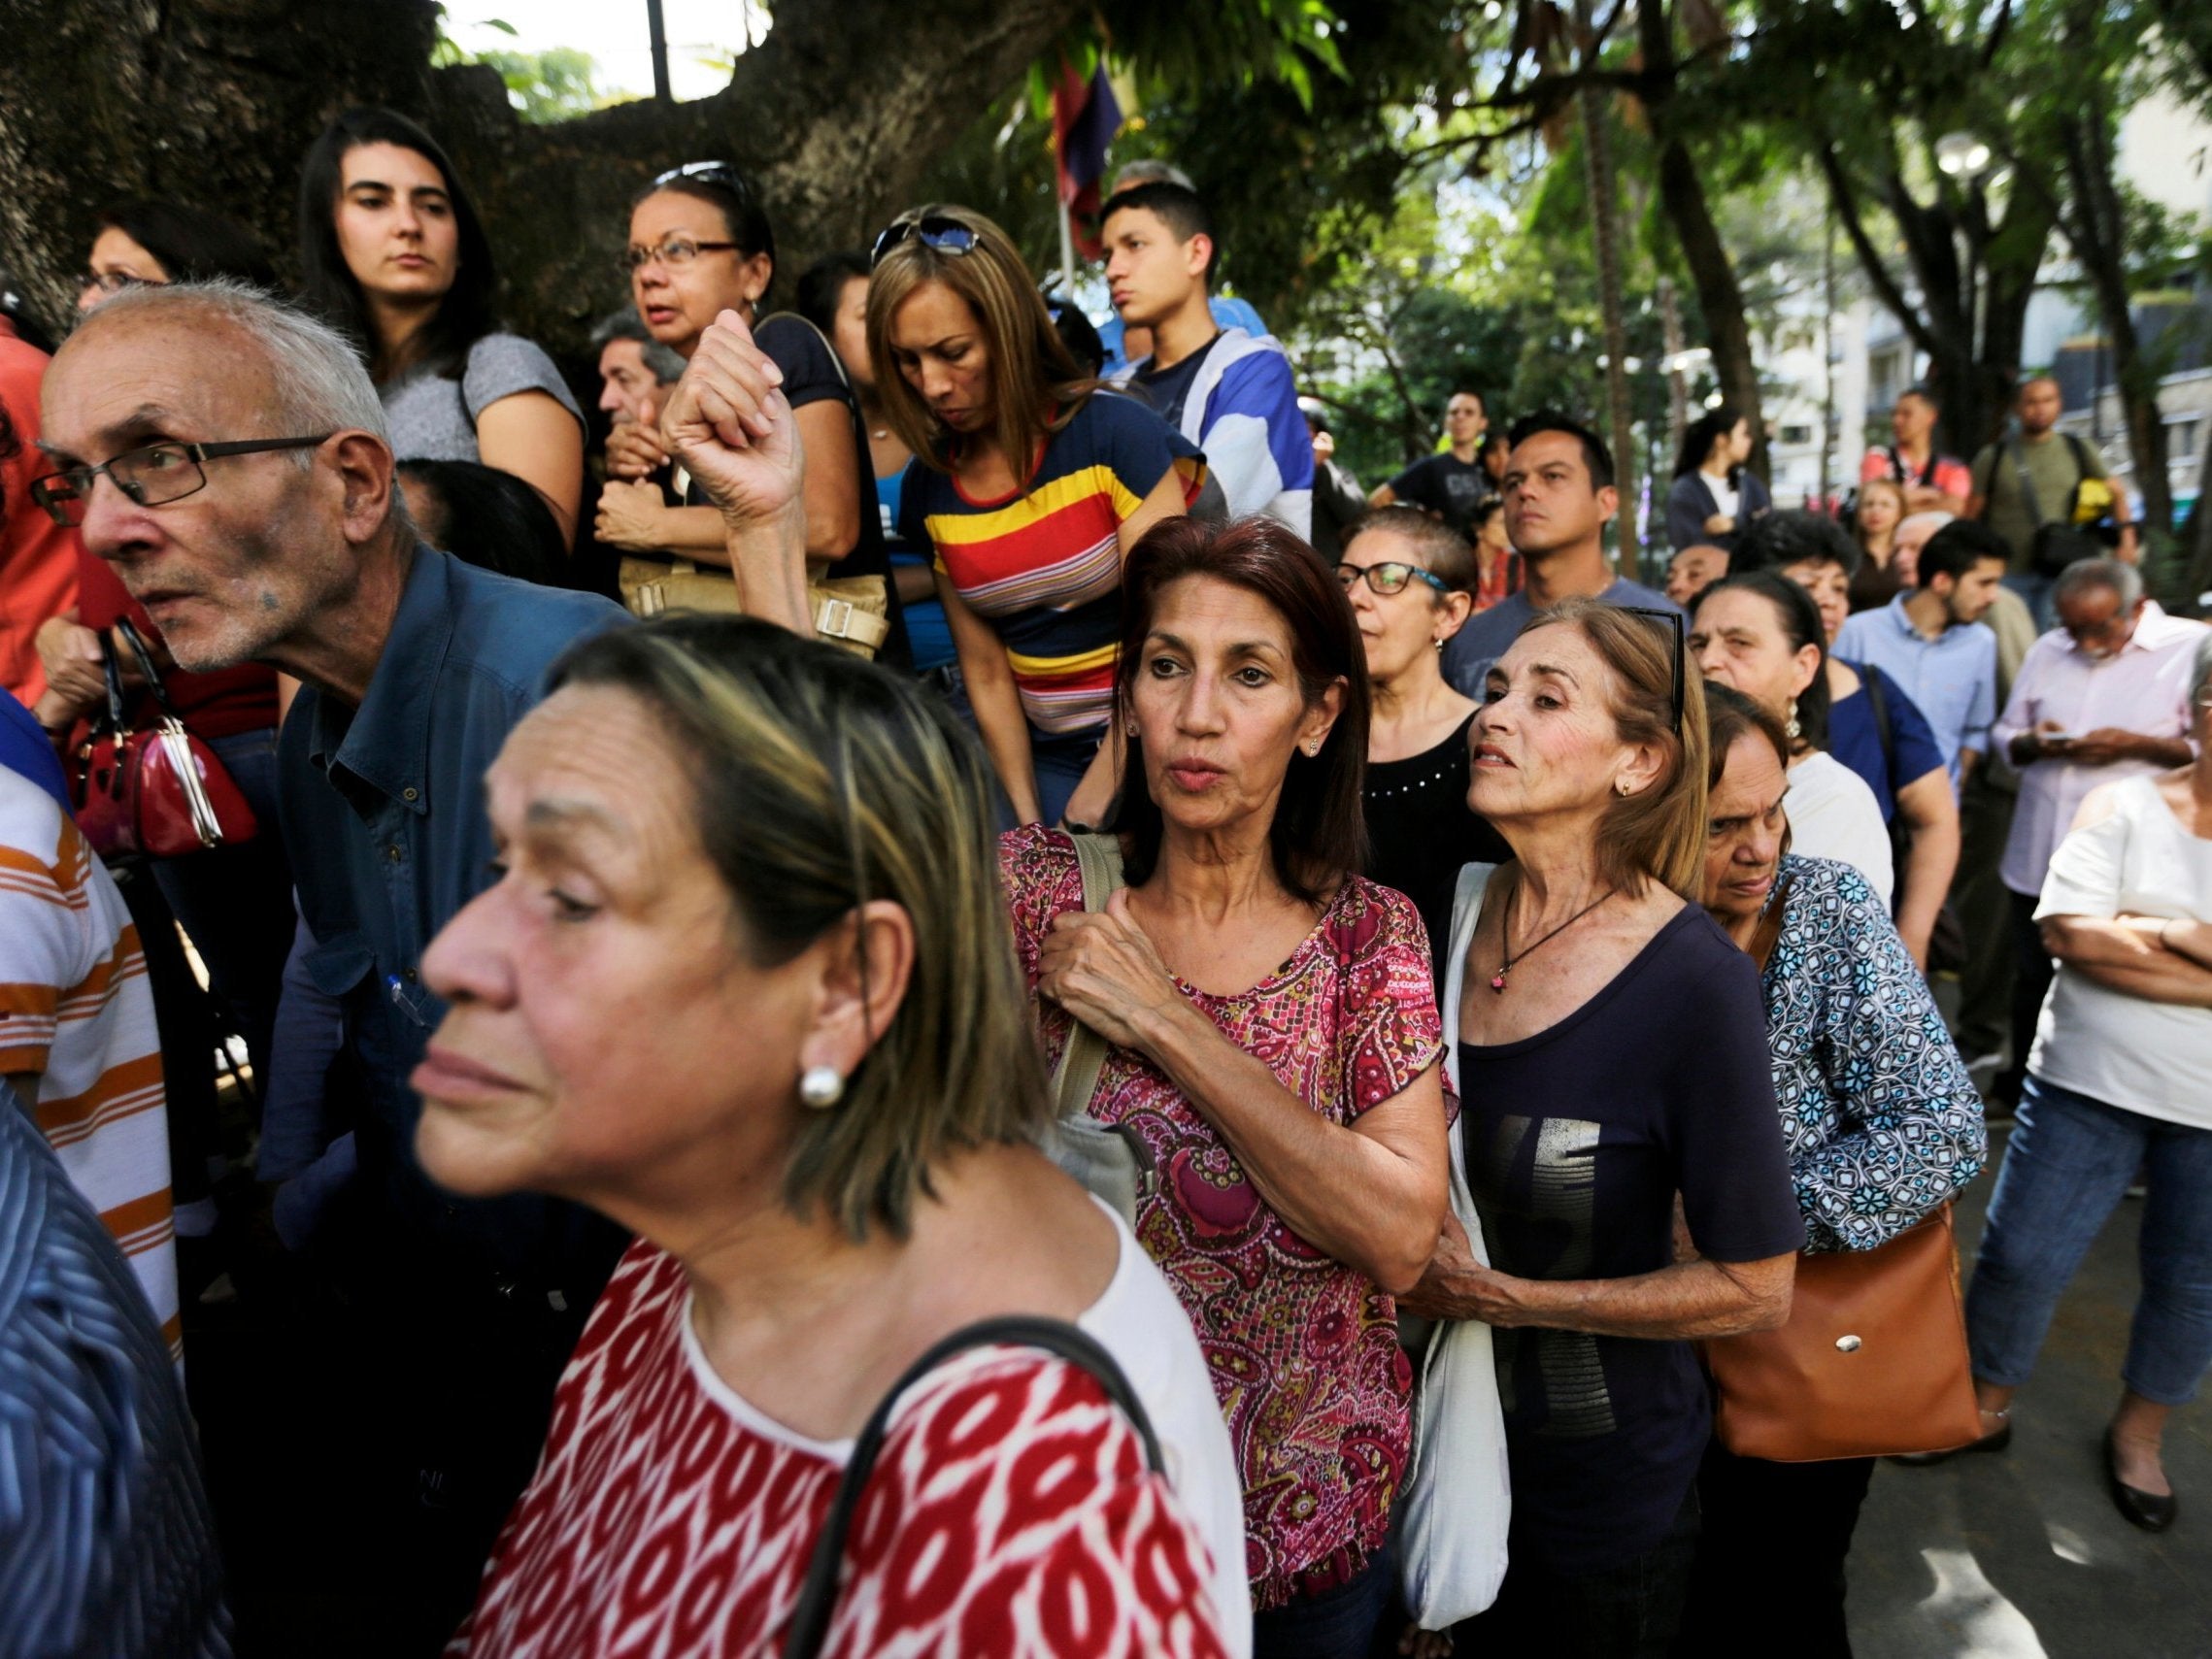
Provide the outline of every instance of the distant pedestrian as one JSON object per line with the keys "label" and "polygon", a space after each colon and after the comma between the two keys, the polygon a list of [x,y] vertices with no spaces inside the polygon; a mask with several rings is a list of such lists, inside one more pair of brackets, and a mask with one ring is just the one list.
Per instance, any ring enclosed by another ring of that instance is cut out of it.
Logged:
{"label": "distant pedestrian", "polygon": [[1666,519],[1670,545],[1679,548],[1705,541],[1729,550],[1746,525],[1772,507],[1765,483],[1745,466],[1756,443],[1748,418],[1725,404],[1699,416],[1686,429],[1666,502]]}
{"label": "distant pedestrian", "polygon": [[1480,392],[1464,389],[1453,392],[1444,411],[1446,448],[1413,463],[1370,494],[1370,504],[1377,507],[1398,504],[1416,507],[1439,516],[1454,529],[1471,538],[1476,505],[1496,493],[1495,483],[1479,459],[1479,447],[1488,427],[1487,410]]}

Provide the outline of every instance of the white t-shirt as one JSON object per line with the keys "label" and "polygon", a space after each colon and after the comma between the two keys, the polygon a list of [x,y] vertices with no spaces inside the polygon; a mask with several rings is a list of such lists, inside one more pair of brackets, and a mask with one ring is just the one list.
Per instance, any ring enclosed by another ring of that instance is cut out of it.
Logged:
{"label": "white t-shirt", "polygon": [[1885,908],[1892,906],[1894,876],[1890,833],[1872,790],[1860,777],[1826,752],[1816,751],[1796,761],[1789,770],[1785,807],[1792,833],[1791,850],[1803,855],[1836,860],[1856,868],[1874,889]]}
{"label": "white t-shirt", "polygon": [[1741,498],[1740,489],[1732,483],[1726,474],[1717,477],[1708,472],[1701,472],[1700,477],[1712,495],[1718,514],[1733,518],[1737,515]]}
{"label": "white t-shirt", "polygon": [[[2033,1076],[2114,1107],[2200,1129],[2212,1129],[2212,1011],[2155,1002],[2100,985],[2061,961],[2043,1006],[2028,1067]],[[2093,793],[2083,810],[2093,820],[2069,832],[2052,857],[2035,914],[2109,918],[2122,914],[2212,921],[2212,842],[2187,832],[2148,778],[2133,778]]]}

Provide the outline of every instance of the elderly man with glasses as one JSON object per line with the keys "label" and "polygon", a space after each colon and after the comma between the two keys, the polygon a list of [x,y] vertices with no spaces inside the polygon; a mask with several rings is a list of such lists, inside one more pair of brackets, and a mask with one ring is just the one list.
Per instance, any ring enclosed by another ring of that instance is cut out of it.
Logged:
{"label": "elderly man with glasses", "polygon": [[2019,796],[1999,871],[2012,907],[2016,963],[2012,1007],[2012,1063],[1994,1084],[1999,1099],[2016,1103],[2054,965],[2033,916],[2053,854],[2090,792],[2101,784],[2192,763],[2190,680],[2193,655],[2211,632],[2204,624],[2169,615],[2146,594],[2138,568],[2117,559],[2095,559],[2072,564],[2054,581],[2053,601],[2061,625],[2041,636],[2027,653],[1992,738],[2020,773]]}
{"label": "elderly man with glasses", "polygon": [[75,526],[154,617],[180,666],[196,671],[259,660],[303,681],[279,745],[280,810],[311,948],[301,968],[340,1008],[362,1103],[351,1123],[327,1122],[300,1157],[336,1194],[313,1258],[337,1317],[295,1384],[323,1402],[344,1451],[315,1488],[375,1543],[346,1562],[389,1651],[445,1633],[464,1609],[490,1538],[532,1469],[554,1378],[621,1242],[606,1223],[553,1200],[459,1201],[430,1184],[412,1149],[419,1105],[408,1081],[440,1013],[417,973],[427,941],[488,881],[494,849],[482,800],[482,774],[566,645],[623,618],[604,600],[504,580],[420,543],[396,487],[382,404],[351,346],[333,331],[251,290],[214,282],[126,290],[86,318],[46,374],[41,448],[50,469],[29,491],[53,520]]}

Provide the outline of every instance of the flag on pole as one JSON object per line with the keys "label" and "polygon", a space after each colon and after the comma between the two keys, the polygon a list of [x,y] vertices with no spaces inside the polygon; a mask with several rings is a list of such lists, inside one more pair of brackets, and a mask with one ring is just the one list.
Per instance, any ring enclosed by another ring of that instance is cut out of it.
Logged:
{"label": "flag on pole", "polygon": [[1097,227],[1108,145],[1122,126],[1123,115],[1107,76],[1103,53],[1090,80],[1084,82],[1064,56],[1053,94],[1054,137],[1058,198],[1072,225],[1075,244],[1086,259],[1103,256]]}

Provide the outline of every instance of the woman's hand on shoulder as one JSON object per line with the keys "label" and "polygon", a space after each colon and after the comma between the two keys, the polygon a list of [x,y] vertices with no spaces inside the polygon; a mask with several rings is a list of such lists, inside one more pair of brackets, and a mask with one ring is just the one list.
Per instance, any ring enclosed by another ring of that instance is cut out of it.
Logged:
{"label": "woman's hand on shoulder", "polygon": [[1043,943],[1039,960],[1038,990],[1116,1045],[1142,1050],[1160,1020],[1189,1008],[1167,968],[1130,911],[1127,887],[1112,893],[1102,912],[1065,912],[1055,919]]}

